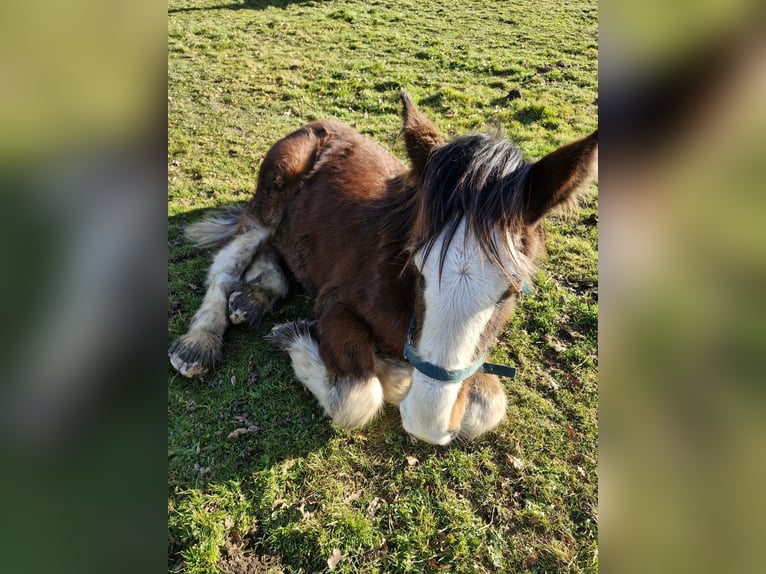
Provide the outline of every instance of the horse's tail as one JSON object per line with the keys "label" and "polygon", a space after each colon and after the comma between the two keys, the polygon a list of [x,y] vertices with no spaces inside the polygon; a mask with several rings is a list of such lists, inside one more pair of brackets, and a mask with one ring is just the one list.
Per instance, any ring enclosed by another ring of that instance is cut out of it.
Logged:
{"label": "horse's tail", "polygon": [[222,246],[228,242],[235,234],[239,226],[242,216],[243,208],[239,206],[234,206],[218,211],[207,216],[201,220],[187,226],[184,233],[185,237],[199,247],[204,248],[210,248]]}

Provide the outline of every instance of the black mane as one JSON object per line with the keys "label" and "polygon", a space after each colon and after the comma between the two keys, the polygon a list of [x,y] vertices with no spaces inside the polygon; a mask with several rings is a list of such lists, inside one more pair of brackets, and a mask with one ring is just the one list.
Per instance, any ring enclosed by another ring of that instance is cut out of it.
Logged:
{"label": "black mane", "polygon": [[[453,239],[461,220],[465,219],[468,231],[476,236],[486,256],[503,268],[511,276],[510,270],[504,268],[500,252],[501,247],[515,259],[515,251],[511,245],[497,246],[493,232],[498,229],[506,230],[512,235],[523,228],[524,191],[532,164],[524,160],[518,147],[498,135],[476,134],[460,137],[437,149],[429,156],[423,177],[419,183],[419,202],[418,217],[412,237],[414,250],[423,249],[427,258],[439,234],[446,229],[447,236],[440,253],[440,270],[443,269],[448,247]],[[522,272],[525,265],[516,265]]]}

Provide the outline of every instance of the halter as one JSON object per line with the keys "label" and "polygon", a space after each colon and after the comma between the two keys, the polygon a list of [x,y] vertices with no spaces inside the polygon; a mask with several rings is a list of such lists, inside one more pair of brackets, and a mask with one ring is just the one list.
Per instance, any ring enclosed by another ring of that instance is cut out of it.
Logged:
{"label": "halter", "polygon": [[[491,363],[483,361],[487,355],[483,355],[470,365],[462,369],[454,370],[445,369],[423,359],[411,343],[415,327],[415,314],[413,313],[410,323],[407,339],[403,352],[404,356],[414,368],[429,378],[442,382],[455,382],[464,380],[477,372],[481,372],[515,379],[517,368],[509,366]],[[522,286],[522,293],[527,294],[531,292],[531,287],[525,281]]]}

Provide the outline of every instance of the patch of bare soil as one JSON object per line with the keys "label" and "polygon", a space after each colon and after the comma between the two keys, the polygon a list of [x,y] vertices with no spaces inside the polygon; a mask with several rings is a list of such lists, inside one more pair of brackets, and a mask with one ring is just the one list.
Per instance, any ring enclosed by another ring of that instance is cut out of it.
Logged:
{"label": "patch of bare soil", "polygon": [[249,548],[244,548],[240,545],[228,542],[222,550],[218,565],[221,573],[226,574],[282,574],[284,569],[279,556],[266,554],[262,555],[254,554]]}

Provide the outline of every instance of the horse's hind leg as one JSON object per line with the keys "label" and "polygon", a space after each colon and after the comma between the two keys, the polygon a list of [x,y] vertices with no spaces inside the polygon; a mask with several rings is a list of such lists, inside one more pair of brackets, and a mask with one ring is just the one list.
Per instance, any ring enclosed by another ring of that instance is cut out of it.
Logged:
{"label": "horse's hind leg", "polygon": [[470,440],[496,427],[505,418],[507,400],[502,386],[497,376],[481,373],[477,373],[463,384],[468,385],[465,411],[460,426],[459,437]]}
{"label": "horse's hind leg", "polygon": [[239,282],[257,250],[268,240],[270,233],[268,229],[250,218],[242,218],[237,233],[216,255],[208,273],[207,283],[208,287],[201,306],[194,315],[187,333],[174,341],[169,351],[171,364],[178,372],[187,377],[197,377],[205,375],[209,370],[221,357],[223,335],[228,324],[227,301],[233,286]]}
{"label": "horse's hind leg", "polygon": [[287,295],[289,286],[288,281],[280,265],[277,253],[271,248],[258,253],[243,277],[243,281],[234,286],[228,300],[228,315],[232,324],[248,323],[252,327],[256,327],[265,313],[271,310],[275,303]]}
{"label": "horse's hind leg", "polygon": [[[377,377],[372,373],[360,376],[350,375],[341,376],[333,375],[322,356],[317,338],[317,323],[302,322],[280,324],[272,330],[271,340],[276,346],[289,353],[294,371],[297,377],[312,393],[325,411],[333,420],[335,424],[343,428],[351,429],[363,426],[372,420],[381,409],[383,402],[383,390]],[[351,358],[355,355],[355,349],[351,348],[348,353]]]}

